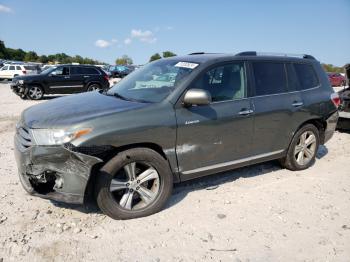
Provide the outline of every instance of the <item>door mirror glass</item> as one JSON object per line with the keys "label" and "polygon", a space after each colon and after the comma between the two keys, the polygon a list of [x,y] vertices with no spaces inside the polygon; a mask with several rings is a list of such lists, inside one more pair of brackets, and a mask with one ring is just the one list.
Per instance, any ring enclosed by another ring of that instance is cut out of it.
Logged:
{"label": "door mirror glass", "polygon": [[208,91],[201,89],[191,89],[186,92],[186,93],[183,101],[185,106],[198,105],[206,105],[210,104],[212,100],[211,97],[211,96]]}

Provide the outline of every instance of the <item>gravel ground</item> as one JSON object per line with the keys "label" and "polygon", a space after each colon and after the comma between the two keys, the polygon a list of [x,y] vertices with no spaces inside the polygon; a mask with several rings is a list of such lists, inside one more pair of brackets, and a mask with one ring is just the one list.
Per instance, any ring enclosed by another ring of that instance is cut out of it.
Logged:
{"label": "gravel ground", "polygon": [[7,84],[0,84],[0,186],[0,262],[13,261],[200,261],[350,261],[350,134],[337,132],[330,142],[320,148],[316,164],[306,171],[294,172],[283,169],[274,161],[200,179],[178,185],[166,208],[160,213],[144,218],[126,221],[115,221],[105,216],[98,210],[87,212],[83,207],[56,203],[46,200],[30,196],[23,190],[18,180],[13,151],[14,128],[22,110],[39,102],[23,101],[12,93]]}

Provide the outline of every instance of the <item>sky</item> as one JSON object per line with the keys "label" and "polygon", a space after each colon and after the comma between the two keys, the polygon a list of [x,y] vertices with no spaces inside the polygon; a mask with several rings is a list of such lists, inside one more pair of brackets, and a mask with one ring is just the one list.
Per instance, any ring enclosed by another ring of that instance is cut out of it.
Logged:
{"label": "sky", "polygon": [[121,1],[105,0],[94,1],[74,0],[49,1],[35,0],[0,0],[0,39],[4,41],[7,47],[23,49],[27,51],[33,50],[39,54],[51,54],[63,52],[70,55],[79,55],[96,59],[109,63],[114,63],[115,59],[125,54],[131,57],[135,64],[143,64],[148,62],[150,56],[155,53],[170,50],[181,56],[196,51],[228,53],[237,53],[243,51],[250,51],[301,54],[307,53],[316,57],[319,61],[340,66],[350,62],[350,0],[285,0],[244,0],[239,1],[229,0],[181,0],[171,1],[159,0],[147,1],[125,0]]}

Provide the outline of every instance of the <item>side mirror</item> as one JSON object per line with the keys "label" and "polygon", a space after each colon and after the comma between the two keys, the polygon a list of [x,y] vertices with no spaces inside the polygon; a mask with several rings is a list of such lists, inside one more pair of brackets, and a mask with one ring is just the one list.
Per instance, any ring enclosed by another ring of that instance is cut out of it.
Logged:
{"label": "side mirror", "polygon": [[185,106],[200,105],[207,105],[211,103],[212,99],[210,94],[208,91],[201,89],[189,89],[186,93],[183,101]]}

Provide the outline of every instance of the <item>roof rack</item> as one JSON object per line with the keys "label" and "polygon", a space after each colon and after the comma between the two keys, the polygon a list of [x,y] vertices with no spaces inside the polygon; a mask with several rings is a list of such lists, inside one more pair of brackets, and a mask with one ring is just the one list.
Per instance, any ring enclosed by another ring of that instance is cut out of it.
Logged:
{"label": "roof rack", "polygon": [[236,54],[236,56],[275,56],[292,57],[296,57],[308,59],[312,59],[314,60],[316,59],[312,56],[307,54],[296,54],[278,53],[272,53],[264,52],[248,51],[244,51],[246,52],[241,52]]}
{"label": "roof rack", "polygon": [[188,54],[190,55],[194,55],[205,54],[205,52],[194,52],[192,53]]}

